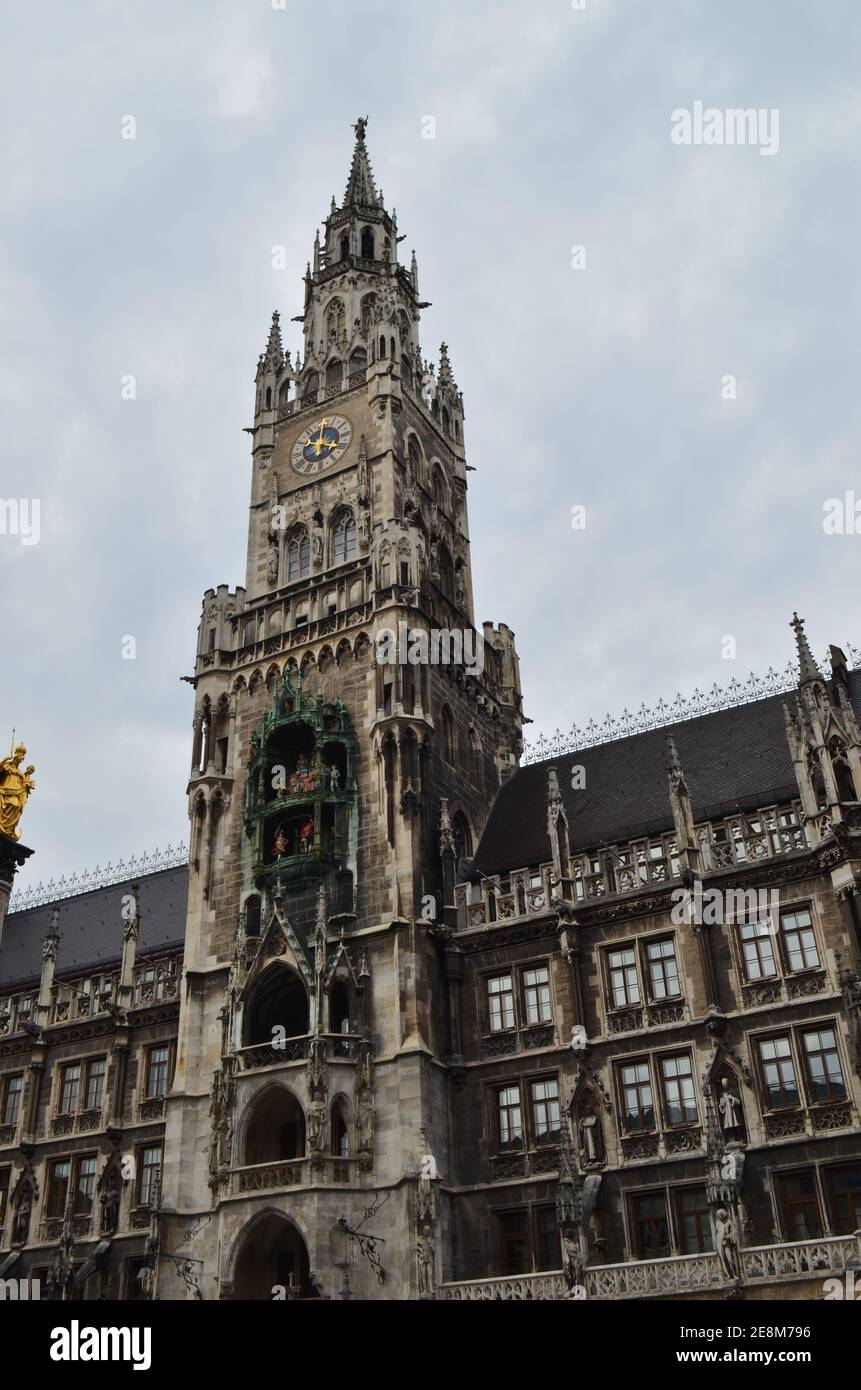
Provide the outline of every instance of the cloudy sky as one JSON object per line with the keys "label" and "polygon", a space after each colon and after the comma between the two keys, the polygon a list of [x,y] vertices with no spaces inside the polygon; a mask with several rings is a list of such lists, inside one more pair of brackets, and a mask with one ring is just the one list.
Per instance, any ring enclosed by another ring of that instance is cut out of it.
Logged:
{"label": "cloudy sky", "polygon": [[[367,114],[373,169],[420,264],[425,353],[446,339],[465,398],[477,619],[505,620],[517,633],[527,711],[543,732],[783,664],[792,653],[791,611],[804,613],[815,651],[861,640],[857,601],[861,534],[824,534],[823,503],[861,488],[857,364],[861,13],[855,0],[585,0],[434,0],[434,4],[295,0],[48,0],[5,8],[0,73],[0,318],[1,498],[40,499],[39,544],[0,534],[0,728],[16,726],[37,766],[37,786],[22,827],[35,853],[20,886],[184,838],[192,706],[188,685],[203,590],[243,580],[253,375],[273,307],[292,325],[315,229],[346,184],[356,116]],[[673,143],[673,111],[762,108],[772,146]],[[272,246],[287,247],[287,271],[272,270]],[[571,528],[575,506],[586,507],[586,529]],[[122,659],[126,636],[135,637],[136,659]],[[135,400],[122,398],[126,376],[135,376]],[[136,139],[121,138],[130,115]]]}

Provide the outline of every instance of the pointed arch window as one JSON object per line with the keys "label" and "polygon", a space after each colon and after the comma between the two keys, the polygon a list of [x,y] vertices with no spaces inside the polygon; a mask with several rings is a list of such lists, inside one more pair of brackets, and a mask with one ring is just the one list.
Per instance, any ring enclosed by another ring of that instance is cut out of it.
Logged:
{"label": "pointed arch window", "polygon": [[438,567],[439,581],[439,587],[447,598],[452,599],[454,595],[454,569],[450,554],[445,546],[441,545],[439,549]]}
{"label": "pointed arch window", "polygon": [[342,260],[347,259],[350,254],[350,242],[349,235],[346,234],[341,237],[340,246],[340,256]]}
{"label": "pointed arch window", "polygon": [[408,448],[408,459],[412,473],[416,483],[421,484],[423,480],[423,466],[421,449],[417,437],[411,434],[409,441]]}
{"label": "pointed arch window", "polygon": [[299,579],[306,578],[310,575],[310,539],[305,531],[292,536],[288,546],[288,583]]}
{"label": "pointed arch window", "polygon": [[338,298],[331,301],[327,309],[326,320],[326,339],[328,344],[333,338],[342,349],[346,341],[346,310],[343,300]]}
{"label": "pointed arch window", "polygon": [[455,846],[456,866],[465,858],[470,858],[472,854],[472,838],[469,826],[463,814],[458,812],[452,820],[452,830]]}
{"label": "pointed arch window", "polygon": [[361,236],[361,258],[370,260],[374,260],[375,244],[374,233],[371,227],[366,226],[362,229]]}
{"label": "pointed arch window", "polygon": [[453,718],[449,707],[445,705],[442,712],[442,732],[443,754],[445,758],[452,766],[455,762],[455,739]]}
{"label": "pointed arch window", "polygon": [[343,364],[338,358],[328,363],[326,370],[326,386],[327,390],[334,390],[341,387],[343,379]]}
{"label": "pointed arch window", "polygon": [[835,736],[830,740],[829,748],[838,794],[841,801],[855,801],[858,797],[845,749],[841,740]]}
{"label": "pointed arch window", "polygon": [[339,565],[355,558],[357,553],[357,530],[355,520],[351,512],[344,512],[336,519],[332,533],[332,565]]}
{"label": "pointed arch window", "polygon": [[432,493],[434,502],[444,510],[448,510],[448,495],[446,481],[441,467],[437,462],[433,468],[432,487]]}
{"label": "pointed arch window", "polygon": [[316,399],[319,391],[319,375],[315,370],[308,373],[305,379],[303,387],[303,399]]}
{"label": "pointed arch window", "polygon": [[359,378],[364,382],[368,364],[367,353],[365,349],[359,347],[354,350],[349,359],[349,372],[351,384],[355,384],[355,378]]}

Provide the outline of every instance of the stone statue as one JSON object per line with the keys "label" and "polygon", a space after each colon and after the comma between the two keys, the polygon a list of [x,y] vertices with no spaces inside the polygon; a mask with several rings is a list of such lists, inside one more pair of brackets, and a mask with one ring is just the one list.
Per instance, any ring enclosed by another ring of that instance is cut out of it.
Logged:
{"label": "stone statue", "polygon": [[111,1233],[117,1231],[120,1195],[115,1181],[112,1176],[108,1181],[100,1197],[101,1205],[101,1233]]}
{"label": "stone statue", "polygon": [[583,1160],[588,1163],[600,1162],[602,1156],[602,1148],[600,1126],[598,1118],[592,1110],[586,1110],[581,1115],[579,1121],[580,1147]]}
{"label": "stone statue", "polygon": [[434,1273],[435,1253],[433,1240],[429,1236],[425,1235],[418,1238],[416,1244],[418,1292],[420,1296],[432,1294],[434,1290]]}
{"label": "stone statue", "polygon": [[738,1248],[732,1216],[726,1207],[722,1206],[716,1209],[714,1213],[715,1243],[724,1271],[729,1279],[738,1280],[739,1274]]}
{"label": "stone statue", "polygon": [[0,760],[0,833],[13,840],[21,839],[17,828],[28,797],[36,787],[31,775],[35,770],[32,763],[22,770],[20,765],[28,750],[22,745],[17,745],[6,759]]}
{"label": "stone statue", "polygon": [[321,1103],[316,1101],[310,1108],[308,1118],[308,1142],[309,1150],[313,1153],[319,1153],[323,1151],[324,1140],[325,1106]]}
{"label": "stone statue", "polygon": [[718,1100],[718,1106],[721,1116],[722,1126],[725,1131],[739,1131],[743,1128],[741,1103],[739,1096],[729,1089],[729,1080],[724,1076],[721,1080],[721,1090]]}
{"label": "stone statue", "polygon": [[14,1221],[14,1230],[13,1243],[22,1244],[26,1243],[29,1231],[31,1207],[31,1198],[29,1189],[25,1189],[16,1209]]}
{"label": "stone statue", "polygon": [[277,584],[279,569],[279,553],[277,539],[271,536],[268,555],[268,566],[267,570],[268,582],[273,585]]}
{"label": "stone statue", "polygon": [[567,1287],[569,1291],[582,1285],[583,1279],[584,1264],[578,1234],[562,1232],[561,1237],[563,1256],[563,1269]]}

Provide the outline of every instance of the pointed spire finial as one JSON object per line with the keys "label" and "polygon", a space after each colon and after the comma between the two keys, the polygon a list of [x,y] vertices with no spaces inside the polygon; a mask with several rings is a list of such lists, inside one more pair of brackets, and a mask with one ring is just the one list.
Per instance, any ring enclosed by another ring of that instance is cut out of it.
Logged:
{"label": "pointed spire finial", "polygon": [[814,659],[805,631],[803,618],[802,620],[796,611],[790,624],[795,633],[799,664],[799,684],[802,685],[808,682],[816,680],[821,681],[822,677]]}
{"label": "pointed spire finial", "polygon": [[368,117],[358,119],[353,128],[357,134],[350,173],[344,199],[344,207],[354,206],[366,208],[381,206],[380,198],[377,192],[365,142],[365,134],[368,121]]}

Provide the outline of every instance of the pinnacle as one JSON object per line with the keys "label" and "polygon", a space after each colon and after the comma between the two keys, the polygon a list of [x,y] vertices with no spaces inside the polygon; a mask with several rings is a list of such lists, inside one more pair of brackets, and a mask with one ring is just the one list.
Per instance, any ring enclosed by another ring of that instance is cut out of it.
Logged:
{"label": "pinnacle", "polygon": [[261,361],[264,366],[280,371],[284,362],[284,354],[280,328],[280,311],[274,310],[267,345]]}
{"label": "pinnacle", "polygon": [[790,624],[795,633],[797,646],[799,666],[799,685],[815,680],[822,680],[821,674],[813,657],[804,628],[804,621],[796,611]]}

